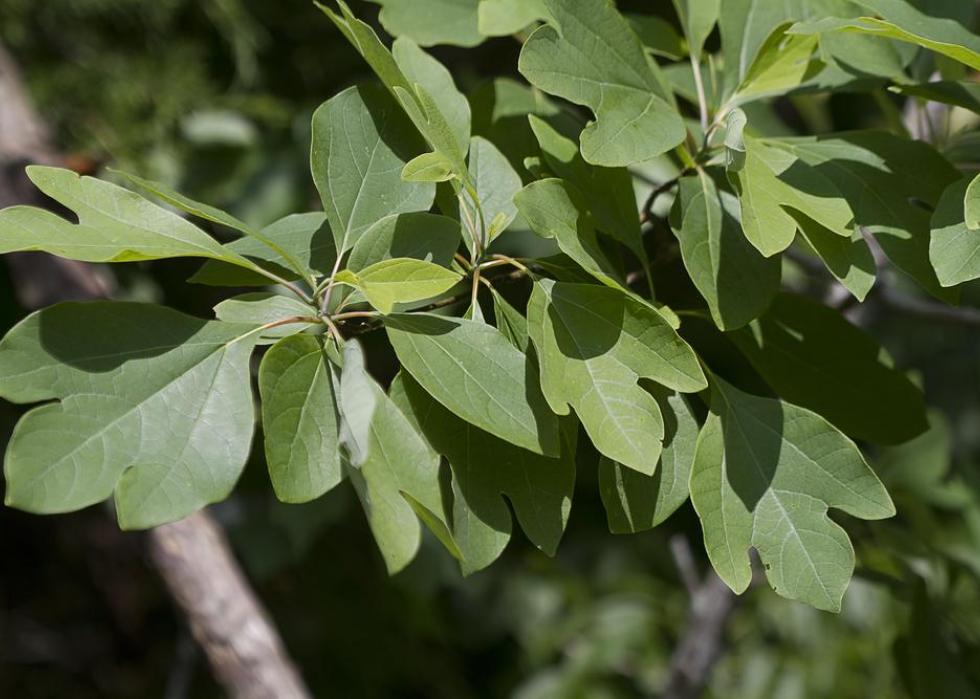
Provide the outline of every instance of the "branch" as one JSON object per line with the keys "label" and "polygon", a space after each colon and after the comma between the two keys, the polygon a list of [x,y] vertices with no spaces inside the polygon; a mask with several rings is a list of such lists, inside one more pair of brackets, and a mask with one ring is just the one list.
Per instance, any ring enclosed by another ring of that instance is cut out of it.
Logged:
{"label": "branch", "polygon": [[[184,520],[150,530],[148,537],[152,559],[175,601],[185,613],[188,624],[211,663],[216,678],[233,699],[285,698],[304,699],[310,696],[284,650],[278,634],[233,557],[227,539],[209,514],[203,511]],[[57,162],[56,155],[48,140],[47,132],[28,99],[13,60],[0,43],[0,207],[20,202],[45,207],[51,204],[23,177],[23,165],[32,162]],[[24,308],[35,308],[63,300],[104,298],[112,294],[111,276],[100,273],[103,268],[38,253],[19,253],[5,256],[14,276],[16,294]]]}
{"label": "branch", "polygon": [[712,669],[723,651],[726,625],[737,603],[737,597],[710,567],[703,580],[699,581],[688,542],[681,534],[671,538],[670,546],[681,576],[692,593],[687,625],[671,659],[667,682],[662,697],[666,699],[693,699],[701,695],[708,681]]}
{"label": "branch", "polygon": [[178,522],[160,526],[150,530],[148,544],[151,557],[177,604],[188,619],[192,634],[207,655],[216,678],[230,696],[239,699],[304,699],[310,697],[272,624],[232,555],[225,536],[211,516],[202,511]]}

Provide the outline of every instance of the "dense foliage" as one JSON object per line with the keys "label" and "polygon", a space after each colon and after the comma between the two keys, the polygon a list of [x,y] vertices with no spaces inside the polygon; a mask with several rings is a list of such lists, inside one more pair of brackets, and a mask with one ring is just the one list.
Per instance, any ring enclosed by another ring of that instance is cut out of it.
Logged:
{"label": "dense foliage", "polygon": [[[228,496],[249,456],[255,423],[249,363],[261,347],[258,382],[265,453],[274,492],[284,503],[308,502],[350,480],[389,571],[400,571],[416,556],[426,527],[469,574],[494,562],[518,525],[533,545],[553,555],[572,510],[577,474],[593,469],[612,532],[633,533],[656,527],[690,499],[701,521],[706,552],[717,574],[739,593],[752,583],[751,548],[778,594],[837,611],[855,566],[854,536],[870,576],[909,586],[920,644],[929,638],[929,598],[901,547],[899,526],[856,523],[894,516],[893,500],[861,452],[879,454],[889,483],[916,508],[938,499],[948,509],[976,508],[974,494],[940,468],[926,474],[899,444],[931,445],[943,427],[927,414],[921,389],[870,336],[845,318],[880,285],[914,283],[942,302],[956,302],[960,285],[979,277],[980,201],[970,134],[913,141],[899,117],[895,93],[979,111],[967,69],[980,69],[980,40],[955,22],[926,15],[902,0],[809,0],[787,5],[754,0],[676,1],[678,32],[659,15],[624,15],[606,0],[428,2],[385,0],[379,21],[396,39],[390,48],[344,4],[321,8],[379,78],[345,89],[312,114],[312,174],[324,211],[292,214],[261,227],[189,198],[160,183],[116,172],[114,184],[54,168],[31,167],[31,180],[78,219],[17,206],[0,213],[0,252],[39,250],[90,262],[134,262],[179,257],[204,258],[194,284],[262,288],[226,298],[207,321],[147,303],[62,304],[29,316],[0,343],[0,396],[19,403],[50,401],[26,414],[13,433],[5,462],[7,504],[34,512],[64,512],[112,498],[123,528],[153,527]],[[464,96],[450,73],[421,46],[475,44],[515,32],[523,42],[518,68],[528,84],[502,77]],[[785,101],[835,93],[872,95],[892,128],[837,132],[786,128]],[[797,281],[797,270],[820,266],[847,294],[822,303]],[[224,244],[174,210],[242,236]],[[951,558],[976,573],[976,548]],[[401,368],[393,379],[367,365],[387,367],[393,354]],[[967,680],[954,673],[943,680],[964,693]],[[367,362],[360,337],[373,340]]]}

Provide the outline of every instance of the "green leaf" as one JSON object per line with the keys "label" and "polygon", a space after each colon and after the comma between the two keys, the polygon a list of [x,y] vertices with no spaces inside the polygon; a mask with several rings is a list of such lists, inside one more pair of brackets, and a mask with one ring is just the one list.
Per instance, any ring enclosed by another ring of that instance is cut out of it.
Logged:
{"label": "green leaf", "polygon": [[408,36],[422,46],[445,44],[468,47],[475,46],[485,40],[478,28],[478,7],[481,0],[370,0],[382,6],[379,18],[384,29],[393,36]]}
{"label": "green leaf", "polygon": [[700,63],[702,50],[706,41],[719,17],[721,8],[721,0],[674,0],[674,5],[687,39],[688,50],[695,63]]}
{"label": "green leaf", "polygon": [[453,137],[452,159],[444,153],[445,160],[451,163],[459,162],[466,153],[469,145],[471,126],[471,109],[468,101],[458,89],[449,70],[409,39],[400,38],[392,45],[392,55],[405,77],[413,86],[422,88],[435,103]]}
{"label": "green leaf", "polygon": [[[336,246],[325,216],[321,211],[289,215],[263,228],[260,232],[301,263],[305,274],[313,275],[325,273],[331,269],[336,259]],[[189,282],[219,286],[266,286],[271,283],[268,278],[255,272],[215,260],[207,260]],[[279,254],[254,238],[240,238],[224,246],[229,250],[288,281],[300,279],[301,275],[287,267],[289,263]]]}
{"label": "green leaf", "polygon": [[273,487],[278,498],[283,502],[302,503],[318,498],[338,484],[342,480],[341,458],[339,444],[339,415],[335,397],[335,370],[327,359],[320,339],[311,335],[298,334],[279,340],[263,357],[259,371],[259,388],[262,401],[262,415],[266,458]]}
{"label": "green leaf", "polygon": [[677,61],[685,58],[688,54],[687,44],[670,21],[656,15],[636,14],[629,14],[627,18],[636,34],[647,51],[653,54]]}
{"label": "green leaf", "polygon": [[511,224],[518,213],[513,198],[521,190],[522,182],[520,177],[503,154],[489,141],[476,135],[471,141],[468,165],[478,198],[481,203],[486,229],[487,245],[491,242]]}
{"label": "green leaf", "polygon": [[689,498],[688,482],[693,463],[699,426],[688,403],[680,394],[658,389],[652,392],[659,405],[665,424],[665,435],[663,449],[658,467],[651,477],[622,466],[603,456],[599,462],[599,489],[607,514],[610,531],[614,533],[634,533],[650,529],[660,524],[681,506]]}
{"label": "green leaf", "polygon": [[347,267],[355,272],[375,263],[394,258],[410,258],[427,261],[445,267],[449,266],[460,243],[461,227],[458,221],[442,216],[420,212],[389,216],[379,221],[365,232],[354,246],[347,262]]}
{"label": "green leaf", "polygon": [[777,95],[788,91],[800,85],[815,72],[812,60],[818,43],[817,36],[793,35],[787,33],[789,25],[785,24],[776,28],[762,45],[755,59],[747,71],[732,100],[732,104],[740,104],[762,97]]}
{"label": "green leaf", "polygon": [[964,206],[965,222],[968,228],[972,230],[976,230],[980,229],[980,174],[970,182],[964,196]]}
{"label": "green leaf", "polygon": [[263,330],[260,336],[259,344],[266,344],[309,327],[322,327],[316,316],[316,310],[295,297],[269,292],[251,292],[226,299],[215,306],[214,310],[217,319],[226,322],[264,325],[285,319],[302,317],[310,319],[307,324],[289,324]]}
{"label": "green leaf", "polygon": [[820,609],[838,611],[854,566],[854,550],[844,530],[827,516],[831,507],[863,519],[881,519],[895,515],[891,498],[853,443],[819,415],[785,402],[746,394],[714,377],[710,413],[698,439],[695,460],[690,483],[691,499],[703,525],[705,547],[715,571],[735,592],[744,592],[753,576],[748,551],[753,546],[762,559],[769,582],[780,595],[805,602]]}
{"label": "green leaf", "polygon": [[356,286],[376,309],[386,314],[391,313],[396,304],[413,302],[437,296],[455,286],[462,278],[460,274],[441,266],[425,261],[408,258],[393,258],[372,264],[356,274],[348,271],[337,275],[336,279]]}
{"label": "green leaf", "polygon": [[535,376],[529,381],[526,357],[497,330],[481,322],[448,318],[428,314],[394,315],[385,318],[388,336],[404,369],[439,402],[462,419],[506,441],[539,454],[557,456],[559,451],[558,420],[548,409]]}
{"label": "green leaf", "polygon": [[626,168],[608,168],[590,165],[580,156],[578,144],[573,140],[564,136],[544,120],[531,115],[529,121],[548,168],[558,177],[567,181],[576,187],[582,195],[588,209],[593,215],[597,228],[616,238],[642,260],[646,256],[642,243],[640,225],[632,177]]}
{"label": "green leaf", "polygon": [[342,441],[350,455],[349,477],[360,499],[373,535],[390,574],[400,571],[415,557],[421,541],[420,518],[455,556],[460,555],[450,533],[440,481],[438,456],[423,439],[413,424],[366,371],[362,349],[357,340],[348,340],[344,345],[339,404],[343,420]]}
{"label": "green leaf", "polygon": [[744,325],[764,312],[779,289],[781,266],[778,259],[764,257],[748,242],[740,227],[738,201],[730,194],[719,190],[709,174],[700,170],[697,175],[680,178],[678,185],[678,195],[670,219],[672,228],[680,243],[682,259],[691,279],[707,303],[715,324],[723,330],[732,330]]}
{"label": "green leaf", "polygon": [[411,125],[392,98],[380,86],[363,85],[347,89],[324,103],[314,112],[312,126],[311,168],[338,251],[346,252],[370,226],[386,216],[397,213],[427,210],[434,200],[434,186],[430,183],[406,182],[400,176],[402,169],[423,147]]}
{"label": "green leaf", "polygon": [[639,40],[629,24],[608,0],[544,0],[555,25],[538,28],[525,43],[520,55],[519,70],[535,86],[549,93],[590,108],[597,119],[585,128],[580,138],[583,157],[590,163],[608,166],[624,166],[650,159],[671,150],[682,142],[687,132],[655,63],[647,57]]}
{"label": "green leaf", "polygon": [[810,34],[839,31],[854,32],[911,43],[938,53],[980,71],[980,38],[968,30],[960,23],[950,19],[933,17],[923,13],[904,0],[854,0],[874,16],[864,16],[854,19],[846,19],[831,17],[798,24],[790,31],[799,34]]}
{"label": "green leaf", "polygon": [[896,85],[889,88],[893,92],[907,96],[950,105],[958,106],[980,115],[980,84],[970,82],[954,81],[935,81],[914,85]]}
{"label": "green leaf", "polygon": [[[829,16],[854,17],[862,14],[860,7],[849,0],[797,0],[793,2],[773,2],[769,0],[726,0],[719,22],[721,32],[725,93],[730,94],[745,81],[750,68],[759,60],[762,48],[777,29],[781,35],[786,22],[824,18]],[[903,68],[912,57],[910,51],[901,51],[899,45],[867,36],[836,34],[822,34],[819,38],[819,61],[824,64],[823,69],[816,73],[820,65],[815,61],[811,63],[811,74],[803,73],[801,88],[832,89],[875,76],[900,79]],[[793,42],[783,48],[801,49],[803,45]],[[776,45],[777,56],[781,51]]]}
{"label": "green leaf", "polygon": [[237,230],[246,236],[254,239],[277,255],[290,268],[291,272],[301,277],[308,274],[307,267],[302,260],[288,249],[281,246],[272,238],[253,228],[241,220],[222,210],[207,204],[201,203],[182,194],[165,184],[115,170],[109,171],[123,177],[131,183],[190,215]]}
{"label": "green leaf", "polygon": [[936,207],[943,191],[961,176],[933,147],[920,141],[912,141],[879,131],[860,131],[815,137],[780,139],[782,145],[791,148],[796,155],[833,182],[854,211],[855,223],[873,236],[893,263],[930,293],[942,299],[952,300],[956,295],[943,290],[929,261],[930,208]]}
{"label": "green leaf", "polygon": [[13,206],[0,211],[0,254],[18,251],[41,251],[72,259],[93,262],[127,262],[182,257],[204,257],[255,270],[256,265],[218,242],[181,217],[154,204],[135,193],[107,182],[86,176],[82,177],[69,170],[43,166],[28,166],[27,173],[32,182],[45,194],[73,211],[78,216],[78,223],[74,224],[47,210],[28,206]]}
{"label": "green leaf", "polygon": [[679,391],[692,392],[704,389],[707,385],[696,355],[656,310],[621,291],[597,285],[570,284],[543,280],[535,285],[528,308],[528,330],[541,364],[541,388],[553,412],[563,415],[573,408],[599,452],[642,473],[652,475],[660,455],[664,432],[661,412],[654,398],[637,384],[639,379],[646,378]]}
{"label": "green leaf", "polygon": [[590,274],[604,284],[614,287],[626,287],[601,249],[596,235],[595,224],[581,193],[576,187],[563,180],[553,178],[532,182],[515,195],[514,201],[520,213],[532,231],[542,237],[555,240],[561,250]]}
{"label": "green leaf", "polygon": [[[446,72],[432,69],[432,59],[415,61],[402,67],[379,39],[371,27],[355,17],[344,0],[336,0],[341,12],[340,16],[315,0],[316,6],[325,13],[367,62],[395,98],[420,133],[434,150],[454,164],[453,169],[459,179],[466,184],[470,180],[464,163],[465,151],[461,146],[468,145],[468,138],[461,140],[457,121],[454,128],[453,118],[455,99],[448,96],[454,87]],[[440,101],[446,102],[450,110],[444,115]],[[406,51],[418,58],[419,51]],[[412,71],[412,80],[405,75]],[[438,101],[432,92],[439,96]],[[411,46],[403,41],[404,46]]]}
{"label": "green leaf", "polygon": [[436,183],[451,180],[454,176],[452,164],[440,154],[433,152],[429,152],[416,157],[407,163],[402,170],[401,175],[402,179],[408,182],[429,182]]}
{"label": "green leaf", "polygon": [[529,339],[526,318],[503,297],[497,290],[491,289],[496,326],[508,341],[523,353],[527,351]]}
{"label": "green leaf", "polygon": [[478,24],[479,32],[486,36],[505,36],[517,33],[530,25],[535,21],[544,19],[549,15],[543,0],[480,0],[478,11]]}
{"label": "green leaf", "polygon": [[403,373],[396,378],[391,390],[392,399],[408,414],[413,416],[421,431],[434,449],[447,458],[453,474],[453,537],[461,552],[460,563],[465,575],[487,567],[500,555],[510,538],[512,526],[509,502],[522,528],[532,543],[549,555],[554,555],[569,516],[575,479],[574,440],[563,439],[561,458],[544,457],[506,442],[460,419],[437,402],[411,377]]}
{"label": "green leaf", "polygon": [[115,493],[117,517],[122,528],[146,528],[181,518],[206,505],[227,498],[247,460],[255,420],[248,365],[257,334],[255,325],[199,320],[163,307],[133,302],[63,303],[32,314],[9,332],[0,344],[0,396],[17,403],[53,401],[29,411],[16,426],[5,457],[6,504],[28,511],[46,513],[73,511],[101,501]]}
{"label": "green leaf", "polygon": [[929,251],[929,258],[943,287],[947,287],[980,278],[980,230],[970,229],[964,219],[964,200],[969,194],[972,183],[967,179],[962,179],[948,187],[940,199],[931,221],[932,235]]}
{"label": "green leaf", "polygon": [[739,168],[730,170],[730,179],[738,194],[741,207],[741,221],[746,238],[764,255],[769,257],[786,249],[794,240],[799,224],[795,214],[803,214],[836,234],[851,237],[853,227],[854,215],[848,203],[832,181],[789,151],[746,136],[744,140],[744,164]]}
{"label": "green leaf", "polygon": [[901,372],[882,359],[883,350],[875,340],[847,321],[835,310],[802,296],[781,293],[768,312],[751,326],[729,336],[766,381],[781,398],[819,413],[850,436],[882,444],[896,444],[912,438],[928,428],[922,391]]}
{"label": "green leaf", "polygon": [[864,300],[874,285],[876,278],[876,265],[872,252],[860,231],[855,231],[849,239],[842,237],[804,216],[798,216],[797,221],[804,240],[822,261],[834,277],[860,301]]}

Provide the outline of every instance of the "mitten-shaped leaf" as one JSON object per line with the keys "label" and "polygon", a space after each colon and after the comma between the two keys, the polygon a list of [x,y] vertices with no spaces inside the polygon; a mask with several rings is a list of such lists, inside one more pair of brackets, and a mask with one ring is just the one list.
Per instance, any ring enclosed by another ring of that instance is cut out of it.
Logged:
{"label": "mitten-shaped leaf", "polygon": [[853,443],[823,418],[805,409],[780,401],[746,394],[718,378],[712,378],[711,411],[699,437],[690,485],[692,501],[702,523],[706,550],[716,572],[736,593],[746,590],[752,578],[748,549],[755,546],[765,566],[767,578],[778,593],[825,610],[838,611],[854,566],[854,550],[844,530],[827,516],[831,507],[864,519],[880,519],[892,516],[895,511],[889,495]]}
{"label": "mitten-shaped leaf", "polygon": [[707,385],[695,353],[655,309],[621,291],[596,285],[568,284],[544,280],[535,285],[528,308],[528,329],[541,363],[541,387],[552,409],[559,414],[567,414],[572,406],[599,451],[615,461],[648,475],[653,474],[660,456],[664,434],[663,420],[660,409],[652,395],[638,385],[639,378],[646,378],[679,391],[692,392],[704,389]]}
{"label": "mitten-shaped leaf", "polygon": [[597,118],[581,133],[581,148],[584,159],[597,165],[624,166],[652,158],[680,145],[685,136],[684,123],[656,65],[645,53],[642,44],[628,23],[609,0],[544,0],[552,23],[535,31],[522,48],[518,69],[530,82],[544,91],[590,108]]}
{"label": "mitten-shaped leaf", "polygon": [[249,378],[249,359],[257,337],[256,325],[199,320],[162,307],[131,303],[98,302],[85,304],[65,303],[34,313],[10,331],[0,344],[0,396],[19,403],[57,400],[29,411],[16,426],[5,457],[6,503],[32,512],[49,513],[75,510],[102,501],[115,492],[117,517],[124,528],[143,528],[178,519],[229,494],[248,457],[254,424],[254,411]]}

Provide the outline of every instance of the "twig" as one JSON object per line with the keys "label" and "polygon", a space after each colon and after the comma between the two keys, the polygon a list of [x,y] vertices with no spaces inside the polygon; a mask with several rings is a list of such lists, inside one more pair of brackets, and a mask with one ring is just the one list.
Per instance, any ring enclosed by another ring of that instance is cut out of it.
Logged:
{"label": "twig", "polygon": [[644,204],[641,211],[640,221],[642,225],[649,222],[653,219],[653,214],[652,210],[658,197],[671,189],[677,184],[679,180],[686,172],[686,170],[676,177],[669,180],[663,183],[651,191]]}
{"label": "twig", "polygon": [[669,543],[672,555],[681,578],[688,591],[692,596],[696,594],[700,585],[700,581],[688,540],[684,535],[676,534],[670,538]]}
{"label": "twig", "polygon": [[687,625],[672,657],[667,682],[662,696],[666,699],[694,699],[701,695],[710,677],[711,670],[721,654],[724,644],[724,633],[729,618],[737,603],[737,597],[712,569],[708,570],[703,581],[698,580],[688,542],[681,535],[671,538],[671,549],[681,576],[692,593]]}

